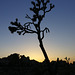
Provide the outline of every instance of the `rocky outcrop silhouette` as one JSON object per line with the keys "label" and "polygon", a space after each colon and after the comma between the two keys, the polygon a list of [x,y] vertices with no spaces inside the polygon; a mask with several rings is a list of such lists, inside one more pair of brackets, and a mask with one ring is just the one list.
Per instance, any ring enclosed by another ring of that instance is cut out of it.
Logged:
{"label": "rocky outcrop silhouette", "polygon": [[[0,58],[0,75],[49,75],[49,74],[48,70],[49,72],[48,67],[45,60],[43,62],[39,62],[34,60],[30,60],[30,58],[28,57],[23,56],[25,55],[21,55],[16,53],[9,55],[8,57]],[[51,67],[50,65],[50,67],[52,72],[51,75],[56,75],[54,74],[59,75],[75,75],[75,63],[71,64],[65,62],[67,61],[57,60],[59,61],[54,61],[50,62]]]}

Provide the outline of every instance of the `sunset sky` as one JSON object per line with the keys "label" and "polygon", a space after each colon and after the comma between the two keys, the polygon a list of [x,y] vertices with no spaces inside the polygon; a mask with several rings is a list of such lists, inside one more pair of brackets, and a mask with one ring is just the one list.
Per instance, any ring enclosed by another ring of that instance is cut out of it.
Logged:
{"label": "sunset sky", "polygon": [[[59,58],[64,60],[65,57],[71,58],[70,62],[71,61],[75,61],[75,0],[51,0],[51,4],[52,2],[55,6],[50,13],[47,13],[41,24],[41,25],[43,28],[48,27],[50,29],[50,33],[45,34],[45,38],[43,40],[44,46],[48,55],[49,59],[52,60],[56,60],[58,56]],[[30,15],[31,17],[33,14],[29,9],[31,6],[32,8],[31,1],[33,0],[0,0],[0,57],[5,57],[13,53],[18,53],[23,55],[28,56],[31,58],[29,59],[34,59],[38,61],[43,61],[44,59],[44,57],[39,46],[39,41],[38,43],[37,35],[35,34],[26,34],[23,36],[24,35],[19,36],[17,33],[11,34],[9,30],[8,29],[9,26],[11,26],[10,22],[12,21],[16,21],[15,20],[17,17],[20,23],[21,21],[21,24],[25,24],[24,23],[29,21],[29,20],[25,18],[26,14]]]}

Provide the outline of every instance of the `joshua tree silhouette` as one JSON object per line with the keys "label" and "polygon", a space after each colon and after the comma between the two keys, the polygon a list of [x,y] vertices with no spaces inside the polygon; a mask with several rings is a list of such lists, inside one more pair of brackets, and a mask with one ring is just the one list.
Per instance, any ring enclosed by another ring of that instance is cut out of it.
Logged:
{"label": "joshua tree silhouette", "polygon": [[[21,34],[24,35],[25,33],[36,33],[38,37],[39,43],[40,45],[39,45],[43,53],[43,55],[44,55],[45,59],[48,64],[50,62],[46,52],[44,46],[43,46],[43,41],[42,41],[44,39],[44,33],[46,32],[47,33],[51,31],[46,27],[42,31],[40,26],[41,22],[45,16],[47,12],[50,12],[52,8],[54,8],[54,5],[50,2],[50,0],[35,0],[35,2],[33,1],[30,2],[32,3],[33,7],[32,8],[30,8],[30,11],[32,11],[34,13],[32,18],[28,14],[26,14],[26,18],[31,20],[31,22],[27,22],[24,25],[21,25],[21,23],[20,22],[19,23],[17,18],[15,22],[11,22],[11,23],[13,26],[10,26],[8,27],[11,32],[11,33],[17,32],[18,34],[21,35]],[[34,26],[35,30],[30,27]],[[49,10],[47,6],[49,5]],[[13,27],[13,26],[15,26]],[[40,12],[41,12],[41,13]]]}
{"label": "joshua tree silhouette", "polygon": [[65,57],[64,59],[65,59],[68,64],[70,60],[70,58]]}

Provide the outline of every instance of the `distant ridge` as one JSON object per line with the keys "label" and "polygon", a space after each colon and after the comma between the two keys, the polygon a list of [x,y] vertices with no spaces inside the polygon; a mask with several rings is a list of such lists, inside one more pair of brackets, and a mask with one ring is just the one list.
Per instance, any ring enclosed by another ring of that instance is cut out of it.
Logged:
{"label": "distant ridge", "polygon": [[[45,61],[41,62],[36,61],[34,60],[30,60],[30,58],[28,57],[23,56],[25,55],[21,55],[19,54],[16,53],[12,54],[6,57],[2,58],[0,58],[0,75],[49,75],[48,68],[48,67]],[[62,75],[75,75],[75,63],[71,64],[65,62],[67,61],[61,61],[63,60],[59,61],[60,60],[56,61],[53,61],[49,64],[52,66],[50,67],[52,71],[52,75],[57,75],[55,74]]]}

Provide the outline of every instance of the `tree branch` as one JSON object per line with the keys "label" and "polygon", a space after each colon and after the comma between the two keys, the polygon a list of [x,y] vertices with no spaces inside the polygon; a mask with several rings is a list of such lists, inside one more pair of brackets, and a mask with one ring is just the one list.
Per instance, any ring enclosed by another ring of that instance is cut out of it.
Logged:
{"label": "tree branch", "polygon": [[44,33],[46,30],[46,33],[50,32],[50,31],[46,26],[45,29],[40,32],[42,32],[42,36],[41,39],[45,38],[44,37]]}
{"label": "tree branch", "polygon": [[31,20],[32,20],[30,16],[29,16],[27,13],[25,18],[27,18]]}
{"label": "tree branch", "polygon": [[[23,32],[23,36],[25,33],[36,33],[37,35],[37,31],[32,30],[30,25],[34,23],[30,22],[28,22],[23,25],[23,27],[18,21],[18,20],[17,18],[15,22],[11,22],[12,25],[14,25],[14,27],[10,26],[8,27],[11,32],[12,33],[17,32],[20,36]],[[29,29],[29,27],[30,27],[30,28]]]}
{"label": "tree branch", "polygon": [[52,8],[56,7],[55,6],[51,4],[50,3],[50,7],[49,10],[45,11],[45,13],[48,12],[50,12]]}

